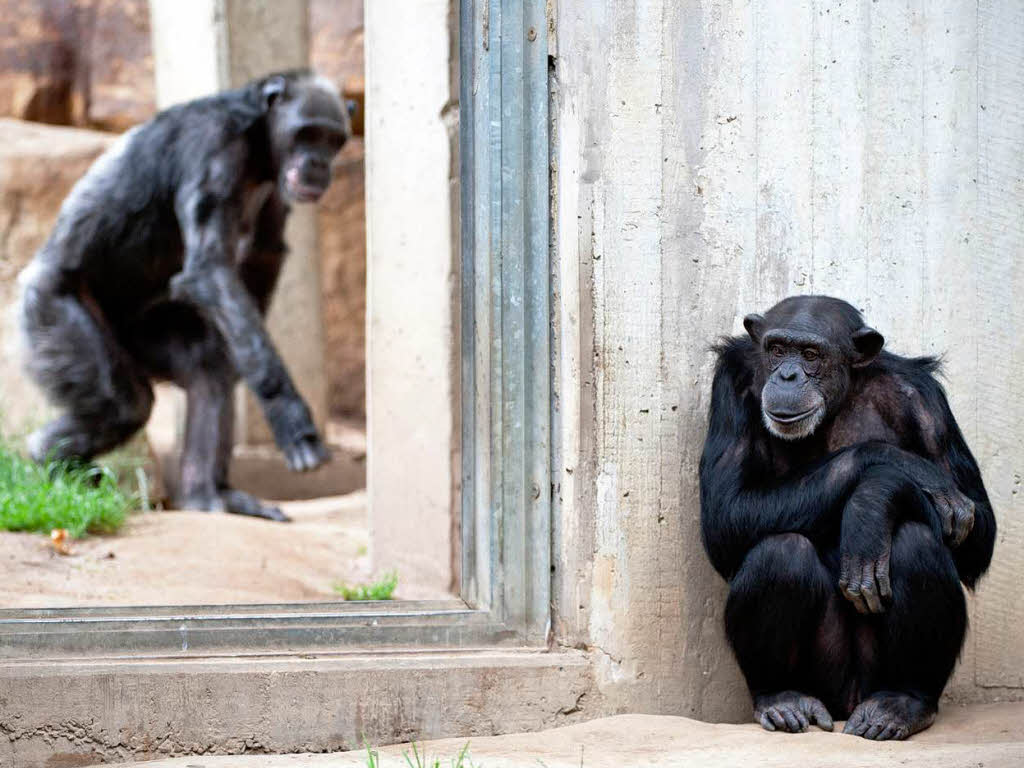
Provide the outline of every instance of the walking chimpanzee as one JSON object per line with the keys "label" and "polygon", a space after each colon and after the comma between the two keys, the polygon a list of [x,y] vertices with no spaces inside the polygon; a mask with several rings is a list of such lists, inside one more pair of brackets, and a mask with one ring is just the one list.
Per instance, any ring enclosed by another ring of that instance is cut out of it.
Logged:
{"label": "walking chimpanzee", "polygon": [[53,232],[23,275],[22,319],[27,343],[27,368],[62,414],[29,438],[33,458],[86,461],[121,444],[146,423],[153,401],[151,380],[171,380],[186,389],[188,397],[185,442],[176,507],[204,510],[221,510],[277,520],[287,519],[279,509],[227,486],[227,474],[233,439],[232,390],[241,375],[260,402],[279,447],[293,471],[308,471],[324,463],[328,455],[304,402],[266,332],[263,320],[285,256],[283,233],[290,202],[316,202],[331,182],[331,162],[350,134],[349,116],[332,84],[306,70],[273,74],[235,90],[170,108],[127,133],[89,169],[64,202]]}

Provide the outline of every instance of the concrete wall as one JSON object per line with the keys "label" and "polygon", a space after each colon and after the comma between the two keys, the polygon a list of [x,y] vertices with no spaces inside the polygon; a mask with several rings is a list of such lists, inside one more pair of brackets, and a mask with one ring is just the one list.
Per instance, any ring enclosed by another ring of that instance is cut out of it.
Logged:
{"label": "concrete wall", "polygon": [[1021,256],[1024,249],[1024,35],[1024,8],[1011,0],[937,0],[931,3],[808,0],[696,1],[562,0],[557,7],[553,100],[558,356],[561,364],[556,532],[556,635],[566,644],[592,648],[598,689],[608,709],[686,714],[707,719],[749,718],[749,700],[721,630],[725,586],[707,563],[699,540],[697,476],[713,364],[707,345],[721,333],[739,332],[741,316],[795,292],[840,295],[861,308],[899,353],[944,353],[951,404],[981,465],[1001,526],[994,567],[971,604],[972,630],[950,693],[961,700],[1024,695],[1024,609],[1014,590],[1024,564],[1024,521],[1019,492],[1024,465],[1024,409],[1017,393],[1024,366]]}
{"label": "concrete wall", "polygon": [[452,41],[454,19],[450,0],[426,0],[412,4],[397,0],[376,0],[365,5],[366,86],[367,308],[367,380],[368,486],[371,528],[371,555],[375,569],[399,568],[402,583],[431,590],[447,590],[452,582],[452,522],[457,496],[458,406],[457,347],[457,225],[452,213],[457,197],[457,89],[451,68],[458,55]]}

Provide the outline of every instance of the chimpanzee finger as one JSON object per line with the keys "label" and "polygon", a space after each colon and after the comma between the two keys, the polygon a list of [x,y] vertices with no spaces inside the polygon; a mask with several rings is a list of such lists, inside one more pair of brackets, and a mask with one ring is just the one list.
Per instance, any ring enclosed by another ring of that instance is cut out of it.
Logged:
{"label": "chimpanzee finger", "polygon": [[318,461],[318,465],[326,463],[330,461],[332,456],[331,451],[326,444],[318,440],[314,444]]}
{"label": "chimpanzee finger", "polygon": [[974,504],[971,500],[965,498],[965,503],[963,507],[957,509],[955,514],[954,531],[952,546],[956,547],[963,543],[973,528],[975,511]]}
{"label": "chimpanzee finger", "polygon": [[315,446],[308,441],[304,441],[300,445],[300,449],[302,453],[303,461],[303,471],[310,471],[316,468],[320,463]]}
{"label": "chimpanzee finger", "polygon": [[782,709],[782,713],[787,729],[792,733],[797,733],[801,731],[800,723],[794,712],[788,708]]}
{"label": "chimpanzee finger", "polygon": [[777,729],[786,729],[786,723],[782,715],[776,708],[773,707],[768,709],[767,713],[773,723]]}
{"label": "chimpanzee finger", "polygon": [[875,577],[876,566],[876,562],[869,562],[864,565],[863,575],[861,583],[861,593],[870,612],[875,613],[882,613],[884,609],[880,598],[876,576]]}
{"label": "chimpanzee finger", "polygon": [[888,559],[877,561],[875,569],[879,593],[883,599],[888,600],[892,598],[892,592]]}
{"label": "chimpanzee finger", "polygon": [[806,715],[798,708],[794,711],[800,727],[800,732],[805,732],[810,728],[810,723]]}
{"label": "chimpanzee finger", "polygon": [[769,717],[767,712],[765,712],[760,715],[759,721],[763,728],[769,731],[774,731],[777,729]]}
{"label": "chimpanzee finger", "polygon": [[843,731],[845,734],[862,735],[868,726],[863,713],[856,711],[849,718]]}
{"label": "chimpanzee finger", "polygon": [[953,526],[955,515],[954,509],[947,499],[941,496],[933,496],[933,501],[941,520],[943,536],[947,538],[951,536],[953,532]]}
{"label": "chimpanzee finger", "polygon": [[866,739],[875,740],[884,729],[884,726],[880,724],[873,724],[862,734]]}
{"label": "chimpanzee finger", "polygon": [[862,597],[861,590],[860,575],[862,571],[862,567],[858,558],[851,558],[850,569],[850,573],[846,585],[842,589],[842,593],[854,606],[861,613],[867,613],[867,606]]}
{"label": "chimpanzee finger", "polygon": [[818,726],[827,731],[832,731],[834,727],[834,723],[830,714],[823,704],[819,700],[813,699],[811,705],[811,710],[810,714],[812,719]]}
{"label": "chimpanzee finger", "polygon": [[880,741],[889,740],[895,737],[899,727],[891,723],[889,723],[875,739]]}
{"label": "chimpanzee finger", "polygon": [[841,592],[845,593],[849,584],[850,577],[852,570],[851,556],[844,554],[841,559],[840,572],[838,585]]}

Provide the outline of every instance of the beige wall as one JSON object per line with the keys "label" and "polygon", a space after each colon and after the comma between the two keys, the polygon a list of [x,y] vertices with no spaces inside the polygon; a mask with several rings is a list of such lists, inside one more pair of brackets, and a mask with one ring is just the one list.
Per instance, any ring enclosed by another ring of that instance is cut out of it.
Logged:
{"label": "beige wall", "polygon": [[447,591],[452,581],[452,515],[457,499],[458,406],[457,347],[457,230],[452,207],[457,198],[457,90],[452,81],[451,63],[457,54],[451,39],[453,19],[450,0],[407,3],[402,0],[376,0],[365,5],[366,101],[367,295],[367,389],[368,481],[372,561],[377,570],[399,569],[401,581],[415,591],[410,596]]}
{"label": "beige wall", "polygon": [[741,331],[740,317],[793,293],[821,292],[842,296],[861,308],[899,353],[944,353],[950,400],[984,473],[1001,529],[992,570],[972,604],[972,629],[950,692],[957,698],[1020,697],[1024,692],[1024,609],[1014,590],[1024,566],[1024,518],[1018,492],[1024,467],[1024,413],[1018,383],[1023,373],[1024,117],[1020,95],[1024,80],[1024,9],[1010,0],[941,0],[926,4],[812,0],[613,2],[562,0],[557,11],[554,117],[561,432],[556,529],[556,633],[565,644],[592,648],[598,687],[609,709],[679,713],[710,719],[749,717],[749,700],[721,630],[725,586],[706,561],[699,539],[697,476],[713,364],[707,346],[721,333]]}

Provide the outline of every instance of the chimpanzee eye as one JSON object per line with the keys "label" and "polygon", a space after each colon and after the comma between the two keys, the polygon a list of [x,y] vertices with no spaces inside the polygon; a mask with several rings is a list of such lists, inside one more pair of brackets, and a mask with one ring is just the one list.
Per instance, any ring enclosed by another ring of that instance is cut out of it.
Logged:
{"label": "chimpanzee eye", "polygon": [[778,344],[772,344],[769,348],[769,354],[773,357],[777,358],[783,356],[784,352],[782,345]]}
{"label": "chimpanzee eye", "polygon": [[807,348],[803,350],[802,355],[805,361],[812,362],[816,362],[819,358],[819,354],[817,350],[811,348]]}

